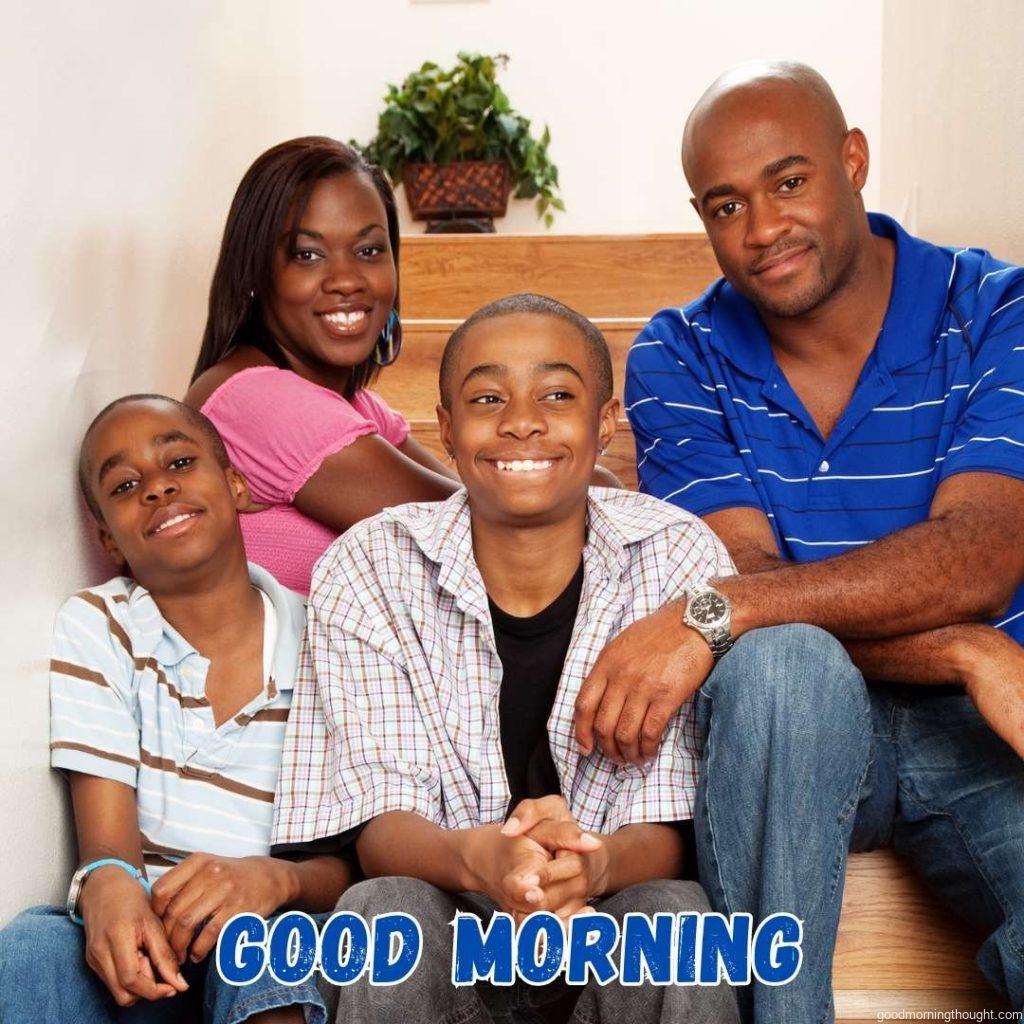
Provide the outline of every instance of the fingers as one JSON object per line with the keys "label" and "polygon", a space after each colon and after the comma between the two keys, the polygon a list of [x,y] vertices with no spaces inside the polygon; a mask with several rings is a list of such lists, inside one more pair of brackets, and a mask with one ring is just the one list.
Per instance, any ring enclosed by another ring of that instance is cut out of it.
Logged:
{"label": "fingers", "polygon": [[170,902],[197,873],[204,868],[211,858],[206,853],[196,853],[187,857],[164,874],[152,885],[151,906],[158,917],[163,917]]}
{"label": "fingers", "polygon": [[112,954],[108,946],[104,945],[95,947],[89,942],[86,951],[86,962],[99,977],[111,994],[117,1004],[122,1007],[130,1007],[136,1002],[138,997],[126,990],[119,982]]}
{"label": "fingers", "polygon": [[583,684],[575,700],[574,727],[577,741],[584,755],[588,755],[594,750],[595,738],[594,733],[595,719],[607,686],[607,678],[603,672],[603,655],[599,659]]}
{"label": "fingers", "polygon": [[529,831],[541,821],[547,818],[559,820],[572,820],[572,815],[564,798],[559,795],[550,795],[537,799],[527,799],[519,803],[501,829],[502,834],[509,836],[521,835]]}
{"label": "fingers", "polygon": [[573,878],[585,872],[585,866],[581,857],[576,854],[566,854],[566,855],[550,861],[537,870],[538,885],[545,890],[545,904],[549,906],[553,905],[548,892],[553,885]]}
{"label": "fingers", "polygon": [[188,984],[179,971],[179,963],[169,942],[163,926],[159,919],[154,918],[144,924],[143,937],[144,945],[147,955],[147,962],[151,963],[162,981],[177,991],[182,992],[188,990]]}
{"label": "fingers", "polygon": [[677,709],[668,704],[660,702],[654,702],[648,707],[640,733],[640,760],[645,761],[652,759],[656,756],[669,721]]}
{"label": "fingers", "polygon": [[626,700],[614,728],[615,743],[623,760],[637,764],[641,759],[640,749],[641,745],[641,730],[649,711],[649,706],[646,698],[634,692]]}
{"label": "fingers", "polygon": [[612,760],[621,761],[622,757],[616,739],[615,732],[626,698],[626,692],[622,687],[613,684],[606,687],[599,707],[594,718],[593,730],[604,754]]}
{"label": "fingers", "polygon": [[222,903],[222,894],[218,888],[210,887],[200,891],[192,886],[188,886],[171,900],[163,917],[163,926],[172,950],[179,964],[184,962],[188,948],[194,937],[198,926],[215,913]]}
{"label": "fingers", "polygon": [[221,910],[208,919],[200,933],[193,942],[190,957],[193,962],[199,962],[205,958],[215,946],[220,933],[230,916],[229,912]]}
{"label": "fingers", "polygon": [[[170,985],[157,983],[153,978],[151,969],[147,963],[145,970],[143,964],[146,958],[140,950],[138,940],[131,930],[123,929],[113,938],[110,949],[117,986],[121,990],[122,998],[111,988],[112,994],[119,1005],[125,1006],[130,1005],[140,998],[152,1001],[175,993],[176,989]],[[130,998],[131,1002],[122,1001],[125,994]]]}
{"label": "fingers", "polygon": [[583,831],[575,821],[564,821],[542,820],[528,832],[528,837],[552,853],[563,850],[582,854],[594,851],[601,846],[601,841],[597,836]]}

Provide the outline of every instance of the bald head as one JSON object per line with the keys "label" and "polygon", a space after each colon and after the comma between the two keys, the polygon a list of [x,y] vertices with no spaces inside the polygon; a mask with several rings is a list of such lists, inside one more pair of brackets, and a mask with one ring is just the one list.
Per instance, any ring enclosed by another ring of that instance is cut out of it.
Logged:
{"label": "bald head", "polygon": [[840,146],[847,132],[846,120],[830,85],[816,70],[804,64],[788,61],[757,61],[742,64],[728,70],[718,77],[700,98],[688,117],[684,130],[682,152],[684,172],[690,185],[694,187],[692,175],[695,160],[701,147],[715,144],[718,127],[753,120],[782,108],[795,114]]}

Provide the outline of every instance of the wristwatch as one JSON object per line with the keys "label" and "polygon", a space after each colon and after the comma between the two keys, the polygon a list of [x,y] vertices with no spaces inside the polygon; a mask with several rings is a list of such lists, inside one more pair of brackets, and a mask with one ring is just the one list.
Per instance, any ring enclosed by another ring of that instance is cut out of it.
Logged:
{"label": "wristwatch", "polygon": [[722,593],[707,585],[693,587],[687,594],[686,606],[683,616],[683,623],[700,633],[707,643],[716,662],[731,649],[735,641],[731,631],[732,605],[728,598]]}
{"label": "wristwatch", "polygon": [[98,868],[110,865],[119,867],[137,880],[148,893],[152,887],[141,870],[125,861],[114,858],[103,858],[87,864],[77,869],[73,875],[67,897],[66,908],[68,915],[74,923],[81,925],[83,921],[78,912],[78,902],[82,887],[89,874]]}

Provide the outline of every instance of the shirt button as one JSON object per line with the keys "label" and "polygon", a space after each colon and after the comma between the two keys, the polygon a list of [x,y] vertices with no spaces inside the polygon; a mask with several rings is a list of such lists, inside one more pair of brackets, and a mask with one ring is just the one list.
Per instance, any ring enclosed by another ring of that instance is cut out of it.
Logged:
{"label": "shirt button", "polygon": [[830,469],[830,464],[827,460],[823,460],[820,464],[818,468],[820,473],[827,473]]}

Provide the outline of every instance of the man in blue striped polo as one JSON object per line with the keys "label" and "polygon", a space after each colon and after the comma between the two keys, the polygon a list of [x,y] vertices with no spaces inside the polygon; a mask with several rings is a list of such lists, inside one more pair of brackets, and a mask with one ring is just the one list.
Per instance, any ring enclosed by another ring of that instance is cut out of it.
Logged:
{"label": "man in blue striped polo", "polygon": [[848,850],[894,844],[946,900],[986,934],[978,959],[983,972],[1018,1007],[1024,1005],[1024,504],[1024,272],[975,249],[944,249],[912,237],[888,216],[866,215],[861,195],[868,171],[868,144],[859,129],[850,130],[826,81],[804,65],[775,63],[744,66],[722,76],[699,101],[685,126],[683,169],[724,276],[690,306],[658,312],[636,340],[628,362],[625,401],[636,438],[640,488],[700,515],[720,534],[740,571],[631,626],[605,649],[577,701],[577,734],[585,750],[596,742],[629,761],[652,754],[667,716],[703,682],[699,703],[706,739],[697,826],[703,885],[721,912],[792,912],[805,921],[803,969],[792,985],[746,992],[748,1018],[785,1024],[833,1020],[830,970]]}

